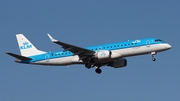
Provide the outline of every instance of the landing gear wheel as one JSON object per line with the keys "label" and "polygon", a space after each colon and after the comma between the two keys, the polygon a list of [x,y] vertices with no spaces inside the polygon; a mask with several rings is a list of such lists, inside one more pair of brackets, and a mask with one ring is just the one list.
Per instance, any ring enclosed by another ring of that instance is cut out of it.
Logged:
{"label": "landing gear wheel", "polygon": [[102,70],[98,68],[96,70],[95,68],[95,72],[98,74],[101,74]]}
{"label": "landing gear wheel", "polygon": [[152,58],[152,61],[156,61],[156,59],[154,58]]}
{"label": "landing gear wheel", "polygon": [[90,63],[86,63],[85,66],[86,68],[90,69],[91,68],[91,64]]}

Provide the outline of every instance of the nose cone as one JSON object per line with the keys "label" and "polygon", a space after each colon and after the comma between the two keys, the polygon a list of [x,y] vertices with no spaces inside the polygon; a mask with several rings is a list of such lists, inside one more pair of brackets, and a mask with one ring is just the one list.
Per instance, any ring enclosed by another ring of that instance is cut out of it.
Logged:
{"label": "nose cone", "polygon": [[172,46],[169,44],[167,44],[165,45],[166,49],[171,49]]}

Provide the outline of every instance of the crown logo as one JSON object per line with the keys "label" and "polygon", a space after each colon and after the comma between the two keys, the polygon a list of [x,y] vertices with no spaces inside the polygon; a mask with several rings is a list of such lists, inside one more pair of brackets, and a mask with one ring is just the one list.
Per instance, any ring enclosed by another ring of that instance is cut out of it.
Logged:
{"label": "crown logo", "polygon": [[23,45],[28,45],[30,43],[28,42],[24,42]]}

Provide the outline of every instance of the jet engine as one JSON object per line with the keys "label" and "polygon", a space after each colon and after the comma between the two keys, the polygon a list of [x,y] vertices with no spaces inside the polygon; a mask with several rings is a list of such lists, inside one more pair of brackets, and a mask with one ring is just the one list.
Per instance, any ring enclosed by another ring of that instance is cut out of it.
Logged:
{"label": "jet engine", "polygon": [[98,60],[105,59],[109,59],[111,56],[111,51],[107,50],[100,50],[102,51],[98,51],[95,55],[95,58],[100,59]]}
{"label": "jet engine", "polygon": [[98,51],[95,55],[95,58],[99,60],[106,59],[114,59],[122,57],[120,56],[122,55],[117,53],[117,52],[106,50],[100,50],[102,51]]}
{"label": "jet engine", "polygon": [[121,68],[127,66],[127,60],[125,59],[117,59],[119,60],[114,60],[114,61],[108,64],[108,66],[110,66],[116,68]]}

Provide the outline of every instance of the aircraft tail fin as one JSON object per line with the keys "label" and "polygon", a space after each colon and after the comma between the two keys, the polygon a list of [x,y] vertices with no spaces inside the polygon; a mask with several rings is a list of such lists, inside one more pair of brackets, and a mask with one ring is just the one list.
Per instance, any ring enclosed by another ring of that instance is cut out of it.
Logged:
{"label": "aircraft tail fin", "polygon": [[[16,36],[18,43],[20,51],[22,56],[28,56],[26,57],[40,54],[46,53],[46,52],[38,50],[23,34],[17,34]],[[13,56],[12,53],[11,56]]]}

